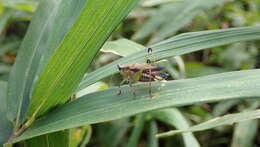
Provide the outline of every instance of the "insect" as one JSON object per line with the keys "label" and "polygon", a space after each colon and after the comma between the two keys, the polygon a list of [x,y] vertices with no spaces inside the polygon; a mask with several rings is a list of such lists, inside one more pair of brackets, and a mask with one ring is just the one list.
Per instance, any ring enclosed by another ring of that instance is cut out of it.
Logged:
{"label": "insect", "polygon": [[[149,93],[150,97],[152,97],[151,82],[154,81],[161,81],[165,80],[168,76],[169,75],[163,72],[162,73],[163,68],[158,66],[152,65],[151,60],[148,58],[146,61],[146,63],[140,64],[132,64],[124,66],[121,66],[117,65],[119,71],[123,78],[123,79],[119,86],[119,90],[118,95],[121,95],[121,90],[120,86],[125,83],[128,83],[132,90],[134,96],[136,96],[135,92],[132,86],[133,83],[142,82],[149,82]],[[152,48],[149,48],[147,49],[148,55],[152,52]]]}

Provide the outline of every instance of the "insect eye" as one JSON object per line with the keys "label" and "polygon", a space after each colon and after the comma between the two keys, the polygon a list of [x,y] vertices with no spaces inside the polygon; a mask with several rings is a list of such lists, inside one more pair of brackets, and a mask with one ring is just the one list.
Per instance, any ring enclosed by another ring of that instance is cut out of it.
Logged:
{"label": "insect eye", "polygon": [[118,65],[117,64],[118,70],[122,70],[122,68]]}

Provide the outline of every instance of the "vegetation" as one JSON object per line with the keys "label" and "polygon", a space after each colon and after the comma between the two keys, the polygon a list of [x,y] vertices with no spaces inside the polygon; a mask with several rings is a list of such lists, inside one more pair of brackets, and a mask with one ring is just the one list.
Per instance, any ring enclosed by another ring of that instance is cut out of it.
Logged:
{"label": "vegetation", "polygon": [[[260,69],[260,31],[260,0],[115,0],[21,0],[5,0],[0,2],[0,145],[7,147],[14,146],[23,147],[59,147],[83,147],[87,146],[114,147],[120,146],[135,147],[181,146],[186,147],[217,147],[221,146],[242,147],[253,147],[260,146],[259,134],[260,102]],[[120,96],[117,87],[122,79],[116,65],[124,66],[136,63],[145,63],[148,58],[155,61],[154,65],[164,67],[164,72],[169,74],[167,81],[152,82],[151,86],[146,82],[137,82],[132,88],[127,85],[122,86]],[[151,47],[153,51],[151,55],[147,54],[147,47]],[[133,95],[133,88],[136,96]],[[147,92],[151,89],[152,93]]]}

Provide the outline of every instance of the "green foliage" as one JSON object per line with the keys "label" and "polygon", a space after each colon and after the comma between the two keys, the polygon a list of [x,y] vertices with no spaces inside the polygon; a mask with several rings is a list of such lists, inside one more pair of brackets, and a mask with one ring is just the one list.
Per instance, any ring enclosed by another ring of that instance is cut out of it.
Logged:
{"label": "green foliage", "polygon": [[[117,119],[139,113],[172,106],[181,106],[199,103],[215,102],[224,100],[245,99],[245,98],[249,99],[256,98],[260,95],[259,90],[254,88],[260,85],[254,80],[259,78],[260,70],[249,70],[247,71],[231,72],[191,79],[173,81],[162,83],[161,82],[153,83],[152,90],[155,98],[149,98],[149,92],[148,94],[147,84],[141,84],[135,85],[138,98],[135,99],[130,89],[126,86],[122,87],[122,95],[117,96],[118,89],[114,88],[89,94],[64,105],[55,111],[46,116],[46,117],[35,122],[22,136],[18,137],[16,141],[22,140],[36,136],[56,131],[75,127],[87,124],[92,124]],[[258,116],[253,118],[260,117]]]}
{"label": "green foliage", "polygon": [[[257,141],[259,122],[259,99],[260,60],[260,40],[259,13],[260,4],[258,0],[191,0],[116,0],[8,0],[0,1],[0,145],[11,146],[61,146],[74,147],[97,146],[106,147],[109,143],[110,147],[125,146],[148,146],[152,147],[163,146],[222,146],[243,147],[260,146]],[[127,86],[122,86],[122,94],[117,96],[118,88],[112,88],[123,78],[118,75],[117,65],[128,65],[134,63],[145,63],[148,55],[145,47],[152,47],[153,51],[150,57],[155,65],[164,67],[164,71],[170,75],[167,82],[152,82],[151,86],[153,98],[149,97],[149,83],[140,83],[133,85],[132,90]],[[155,137],[171,136],[171,138],[160,139]],[[192,134],[196,131],[203,131],[203,133]],[[135,90],[136,97],[132,96]]]}

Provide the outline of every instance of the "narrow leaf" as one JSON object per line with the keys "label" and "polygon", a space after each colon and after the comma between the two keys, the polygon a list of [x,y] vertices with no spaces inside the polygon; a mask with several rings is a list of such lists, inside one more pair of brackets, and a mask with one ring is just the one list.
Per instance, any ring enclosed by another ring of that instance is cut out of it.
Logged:
{"label": "narrow leaf", "polygon": [[123,86],[121,96],[117,95],[119,89],[115,88],[93,93],[84,96],[62,106],[45,117],[35,121],[31,127],[21,136],[14,141],[18,141],[48,133],[70,128],[81,126],[81,125],[97,123],[121,118],[139,113],[172,106],[181,106],[199,103],[217,102],[225,100],[248,99],[260,97],[260,82],[257,81],[260,79],[260,69],[256,70],[249,70],[225,73],[190,79],[177,80],[166,82],[158,82],[152,83],[152,92],[155,98],[149,98],[148,86],[145,83],[134,85],[137,97],[134,99],[132,92],[128,86]]}
{"label": "narrow leaf", "polygon": [[6,82],[0,81],[0,146],[2,146],[6,141],[7,143],[8,138],[10,137],[13,130],[13,126],[11,122],[11,121],[8,120],[6,114],[7,111],[6,106],[7,89],[7,84]]}
{"label": "narrow leaf", "polygon": [[156,121],[152,120],[151,122],[150,120],[149,126],[149,130],[148,134],[149,132],[148,137],[148,147],[158,147],[158,140],[159,139],[155,138],[155,136],[158,132],[158,130],[157,126]]}
{"label": "narrow leaf", "polygon": [[[260,27],[258,26],[256,27],[245,27],[230,29],[216,30],[197,32],[189,33],[185,33],[151,46],[153,49],[153,54],[157,60],[163,59],[168,57],[181,55],[208,48],[214,47],[240,41],[260,39]],[[82,89],[108,76],[118,72],[116,65],[121,65],[133,63],[145,63],[145,56],[147,55],[146,50],[144,50],[133,54],[125,58],[120,59],[113,62],[100,68],[93,72],[88,74],[81,82],[78,88],[78,90]]]}
{"label": "narrow leaf", "polygon": [[139,44],[129,40],[125,39],[118,39],[120,40],[106,42],[102,48],[101,51],[104,52],[109,52],[125,57],[131,54],[136,53],[136,52],[144,49],[145,47]]}
{"label": "narrow leaf", "polygon": [[147,115],[143,114],[138,115],[135,119],[134,125],[134,129],[133,129],[127,145],[127,147],[131,147],[138,146],[138,142],[139,140],[144,127],[145,121],[145,116]]}
{"label": "narrow leaf", "polygon": [[207,121],[198,125],[196,125],[187,129],[183,130],[176,130],[158,134],[157,137],[166,137],[174,135],[180,133],[188,132],[201,131],[224,125],[231,125],[234,123],[243,121],[248,120],[260,118],[260,109],[257,110],[244,112],[234,114],[230,114],[222,117],[218,117]]}
{"label": "narrow leaf", "polygon": [[[152,113],[154,117],[164,122],[176,127],[178,129],[188,129],[189,127],[189,125],[186,119],[185,118],[178,109],[174,108],[169,108],[171,109],[167,109],[156,111]],[[200,147],[200,145],[196,139],[193,135],[193,134],[189,132],[190,133],[186,133],[182,134],[184,141],[185,147]]]}
{"label": "narrow leaf", "polygon": [[231,147],[252,147],[254,142],[255,136],[256,138],[258,128],[259,120],[249,120],[241,122],[240,122],[235,126],[235,130],[233,136]]}

